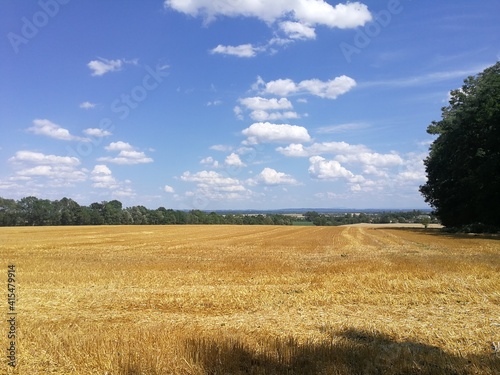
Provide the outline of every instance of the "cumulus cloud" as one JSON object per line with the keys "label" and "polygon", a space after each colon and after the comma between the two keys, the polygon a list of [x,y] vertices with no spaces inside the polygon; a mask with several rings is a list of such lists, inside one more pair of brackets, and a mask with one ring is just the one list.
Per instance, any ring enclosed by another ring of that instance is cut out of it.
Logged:
{"label": "cumulus cloud", "polygon": [[337,160],[344,163],[358,163],[378,167],[382,167],[395,166],[403,164],[403,160],[401,156],[394,152],[386,154],[382,154],[374,152],[360,152],[362,153],[343,155],[338,155]]}
{"label": "cumulus cloud", "polygon": [[317,79],[307,80],[303,81],[298,84],[299,89],[301,89],[319,97],[331,99],[335,99],[339,96],[349,91],[356,86],[356,81],[348,76],[343,75],[332,80],[325,82]]}
{"label": "cumulus cloud", "polygon": [[76,182],[85,181],[87,177],[86,169],[76,169],[80,164],[80,160],[75,157],[51,155],[29,151],[19,151],[12,157],[8,161],[20,170],[16,170],[16,179],[20,179],[28,181],[34,178],[47,178],[51,181],[53,185],[70,185]]}
{"label": "cumulus cloud", "polygon": [[120,141],[116,142],[113,142],[104,148],[109,151],[129,151],[134,149],[133,146],[126,142]]}
{"label": "cumulus cloud", "polygon": [[261,110],[251,111],[250,118],[251,116],[252,120],[261,122],[270,121],[284,120],[291,119],[296,119],[300,117],[297,113],[293,111],[279,112],[272,112],[270,113],[266,111]]}
{"label": "cumulus cloud", "polygon": [[117,60],[110,60],[100,58],[102,59],[90,61],[87,65],[92,71],[91,76],[101,76],[109,72],[121,70],[123,63],[123,61],[119,59]]}
{"label": "cumulus cloud", "polygon": [[109,145],[105,147],[106,150],[111,151],[120,151],[116,157],[102,157],[97,159],[98,161],[124,165],[129,165],[149,163],[153,162],[153,159],[145,155],[145,153],[140,151],[136,151],[133,146],[126,142],[119,141],[117,142],[113,142]]}
{"label": "cumulus cloud", "polygon": [[280,29],[287,34],[289,38],[294,39],[315,39],[316,37],[315,29],[314,28],[299,22],[285,21],[279,24]]}
{"label": "cumulus cloud", "polygon": [[250,180],[249,183],[254,185],[257,184],[261,184],[270,186],[283,185],[296,185],[299,183],[290,175],[286,174],[282,172],[279,172],[274,169],[266,167],[253,179]]}
{"label": "cumulus cloud", "polygon": [[217,16],[238,17],[254,17],[271,24],[285,17],[290,17],[295,21],[310,25],[322,25],[339,28],[354,28],[363,25],[373,18],[365,4],[355,2],[333,6],[322,0],[273,0],[272,2],[259,0],[255,1],[198,0],[165,0],[165,6],[188,15],[204,17],[207,22],[215,20]]}
{"label": "cumulus cloud", "polygon": [[18,151],[15,155],[9,159],[9,162],[14,163],[24,163],[52,165],[57,165],[76,166],[80,164],[80,160],[75,157],[64,156],[48,155],[42,153],[29,151]]}
{"label": "cumulus cloud", "polygon": [[72,135],[68,130],[54,123],[47,119],[34,119],[33,122],[33,126],[27,129],[30,132],[37,135],[43,135],[52,138],[60,140],[71,141],[82,141],[86,142],[90,140],[89,139]]}
{"label": "cumulus cloud", "polygon": [[135,195],[134,191],[128,186],[131,181],[126,181],[122,182],[118,181],[112,174],[111,170],[105,165],[96,165],[92,171],[91,174],[92,187],[100,189],[104,189],[111,190],[113,195],[119,197],[127,197]]}
{"label": "cumulus cloud", "polygon": [[69,183],[85,181],[87,177],[83,171],[74,169],[75,168],[64,166],[60,166],[42,165],[38,166],[24,169],[17,172],[17,176],[32,177],[46,177],[51,179],[55,179],[59,181],[66,181],[66,183],[71,182]]}
{"label": "cumulus cloud", "polygon": [[88,68],[92,71],[91,74],[93,76],[101,76],[107,73],[121,70],[124,64],[128,64],[137,65],[138,61],[136,59],[132,60],[118,59],[114,60],[110,60],[102,58],[97,59],[99,60],[92,60],[87,64]]}
{"label": "cumulus cloud", "polygon": [[211,156],[209,157],[203,158],[200,162],[200,164],[204,165],[208,165],[214,168],[218,168],[219,166],[219,162],[212,157]]}
{"label": "cumulus cloud", "polygon": [[212,150],[223,152],[231,151],[234,148],[231,146],[225,145],[221,145],[219,143],[218,145],[214,145],[209,148]]}
{"label": "cumulus cloud", "polygon": [[255,47],[251,44],[242,44],[244,45],[233,46],[229,46],[219,45],[211,50],[211,54],[217,54],[230,55],[238,57],[247,57],[245,58],[254,57],[260,50],[259,48]]}
{"label": "cumulus cloud", "polygon": [[239,120],[243,120],[244,119],[243,112],[242,108],[238,106],[235,106],[233,110],[233,111],[235,115]]}
{"label": "cumulus cloud", "polygon": [[96,107],[96,104],[94,103],[88,102],[90,101],[84,101],[86,102],[82,102],[79,106],[80,108],[85,109],[92,109]]}
{"label": "cumulus cloud", "polygon": [[168,185],[165,185],[164,187],[164,191],[168,193],[175,193],[175,189],[172,187]]}
{"label": "cumulus cloud", "polygon": [[252,89],[256,91],[261,91],[262,93],[282,96],[286,96],[290,94],[298,91],[298,86],[293,80],[289,79],[280,79],[268,82],[266,83],[260,76],[257,78],[257,82],[252,85]]}
{"label": "cumulus cloud", "polygon": [[292,103],[288,99],[284,98],[278,99],[276,98],[268,99],[260,97],[249,97],[247,98],[239,99],[239,102],[247,108],[253,110],[276,110],[289,109],[293,108]]}
{"label": "cumulus cloud", "polygon": [[278,112],[269,112],[271,111],[291,109],[293,108],[292,102],[285,98],[279,98],[281,99],[273,98],[269,99],[260,97],[249,97],[247,98],[239,99],[240,104],[252,111],[251,112],[250,116],[253,120],[261,122],[294,118],[298,118],[299,116],[296,112],[292,111]]}
{"label": "cumulus cloud", "polygon": [[284,124],[274,124],[267,122],[253,123],[249,128],[243,130],[242,134],[248,137],[244,144],[275,143],[309,142],[311,138],[306,128],[300,126]]}
{"label": "cumulus cloud", "polygon": [[[361,144],[351,144],[344,142],[322,142],[305,146],[301,143],[292,143],[285,147],[279,147],[275,150],[288,157],[309,157],[310,164],[309,173],[311,177],[320,180],[327,180],[346,179],[351,185],[351,191],[372,191],[376,189],[384,189],[396,183],[400,186],[418,181],[425,181],[425,176],[423,162],[425,155],[421,154],[416,156],[402,155],[394,151],[383,153],[376,152]],[[331,155],[328,159],[323,155]]]}
{"label": "cumulus cloud", "polygon": [[309,155],[309,151],[301,144],[297,144],[293,143],[288,146],[284,147],[278,147],[276,150],[282,154],[289,157],[306,157]]}
{"label": "cumulus cloud", "polygon": [[218,186],[222,187],[227,186],[240,186],[240,182],[236,179],[228,177],[226,177],[219,173],[214,171],[203,171],[193,174],[188,171],[183,173],[181,177],[182,181],[192,182],[196,182],[204,186]]}
{"label": "cumulus cloud", "polygon": [[333,160],[339,163],[360,167],[364,173],[380,177],[388,177],[388,169],[403,166],[406,162],[403,157],[394,151],[384,154],[375,152],[364,145],[354,145],[344,142],[325,142],[321,143],[314,143],[308,147],[301,144],[293,143],[285,147],[279,147],[275,150],[288,157],[307,157],[323,155],[334,155]]}
{"label": "cumulus cloud", "polygon": [[190,196],[195,196],[200,198],[212,200],[228,200],[248,198],[251,194],[238,179],[227,177],[217,172],[204,170],[193,174],[188,171],[183,173],[183,175],[179,178],[183,181],[196,183],[197,188],[195,192],[191,192]]}
{"label": "cumulus cloud", "polygon": [[336,160],[327,160],[320,156],[314,156],[309,159],[310,166],[308,171],[312,178],[323,180],[334,180],[339,178],[343,178],[351,182],[360,182],[365,179],[359,175],[355,175],[344,167]]}
{"label": "cumulus cloud", "polygon": [[[346,29],[361,26],[372,20],[372,16],[366,5],[358,2],[350,2],[333,6],[324,0],[275,0],[271,1],[255,0],[240,0],[236,1],[218,0],[164,0],[165,7],[173,9],[179,12],[193,16],[200,16],[204,18],[206,24],[215,20],[220,16],[229,17],[252,17],[263,21],[271,28],[276,36],[260,47],[256,47],[251,44],[244,44],[236,46],[219,45],[210,51],[213,53],[227,54],[239,57],[249,58],[266,51],[275,52],[275,46],[283,46],[298,40],[311,40],[316,38],[315,26]],[[281,32],[285,37],[278,36]]]}
{"label": "cumulus cloud", "polygon": [[111,136],[112,134],[111,132],[98,128],[88,128],[83,131],[85,135],[92,136],[97,138],[101,138]]}
{"label": "cumulus cloud", "polygon": [[100,189],[107,189],[112,191],[112,195],[119,197],[128,197],[136,195],[133,189],[129,185],[131,181],[119,181],[112,175],[112,171],[105,165],[101,164],[102,165],[95,165],[93,169],[90,174],[90,178],[92,182],[92,187]]}
{"label": "cumulus cloud", "polygon": [[257,82],[251,87],[255,90],[259,91],[263,94],[285,96],[296,93],[308,94],[328,99],[335,99],[339,96],[348,92],[356,86],[356,81],[350,77],[343,75],[327,81],[322,81],[318,79],[314,79],[304,80],[296,84],[292,79],[280,79],[268,82],[263,81],[259,76]]}
{"label": "cumulus cloud", "polygon": [[371,153],[370,149],[364,145],[360,144],[356,145],[352,145],[343,141],[341,142],[330,142],[314,143],[311,145],[306,147],[301,144],[297,144],[293,143],[286,147],[278,147],[276,150],[286,156],[297,157],[304,157],[322,154],[331,154],[343,156],[351,158],[351,161],[354,157],[352,155]]}
{"label": "cumulus cloud", "polygon": [[231,153],[231,154],[227,156],[224,163],[225,163],[225,165],[233,167],[242,167],[246,166],[245,163],[242,162],[238,154],[234,153]]}
{"label": "cumulus cloud", "polygon": [[425,153],[411,153],[407,154],[401,169],[397,175],[397,179],[400,183],[405,184],[410,184],[416,182],[424,183],[427,179],[425,169],[424,160],[428,154]]}

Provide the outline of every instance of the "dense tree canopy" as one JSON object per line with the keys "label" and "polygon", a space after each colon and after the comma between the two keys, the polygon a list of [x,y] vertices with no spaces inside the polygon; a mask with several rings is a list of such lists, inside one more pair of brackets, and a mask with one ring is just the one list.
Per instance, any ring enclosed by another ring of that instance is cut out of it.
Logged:
{"label": "dense tree canopy", "polygon": [[116,200],[111,201],[95,202],[87,206],[82,206],[73,200],[68,198],[52,201],[31,196],[17,200],[0,198],[0,226],[26,226],[31,225],[42,226],[49,225],[53,226],[62,225],[169,225],[201,224],[258,225],[314,225],[327,226],[360,223],[419,222],[424,213],[416,210],[405,212],[385,212],[365,214],[361,213],[320,213],[313,211],[306,212],[303,216],[277,213],[261,213],[209,212],[199,210],[181,211],[160,207],[156,209],[149,209],[143,206],[123,207],[121,202]]}
{"label": "dense tree canopy", "polygon": [[208,213],[200,210],[183,211],[168,209],[161,207],[154,209],[149,209],[143,206],[123,207],[121,202],[117,200],[98,202],[93,203],[88,206],[81,206],[73,200],[68,198],[52,201],[30,196],[17,201],[0,197],[0,226],[53,225],[120,225],[125,224],[146,225],[151,224],[155,225],[178,224],[218,224],[263,225],[293,225],[294,217],[278,214],[263,215],[259,214],[220,214],[213,212]]}
{"label": "dense tree canopy", "polygon": [[438,136],[430,147],[430,153],[425,163],[428,182],[419,188],[426,201],[435,209],[435,213],[444,225],[450,227],[479,226],[500,229],[500,61],[475,77],[468,77],[461,88],[451,92],[451,98],[448,106],[442,109],[442,120],[430,123],[427,132]]}

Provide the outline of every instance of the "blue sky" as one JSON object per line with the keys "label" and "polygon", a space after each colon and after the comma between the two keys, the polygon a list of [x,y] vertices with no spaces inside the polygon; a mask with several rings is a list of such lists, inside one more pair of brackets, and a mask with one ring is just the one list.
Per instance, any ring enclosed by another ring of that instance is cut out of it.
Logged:
{"label": "blue sky", "polygon": [[432,120],[439,120],[450,90],[460,87],[465,77],[476,74],[500,59],[500,3],[496,0],[421,1],[397,0],[341,3],[321,0],[190,0],[102,1],[53,0],[27,1],[5,0],[0,3],[0,197],[17,199],[30,195],[53,200],[67,196],[82,204],[118,199],[126,206],[138,205],[184,209],[270,209],[302,207],[323,208],[427,208],[417,189],[426,180],[422,162],[433,139],[425,130]]}

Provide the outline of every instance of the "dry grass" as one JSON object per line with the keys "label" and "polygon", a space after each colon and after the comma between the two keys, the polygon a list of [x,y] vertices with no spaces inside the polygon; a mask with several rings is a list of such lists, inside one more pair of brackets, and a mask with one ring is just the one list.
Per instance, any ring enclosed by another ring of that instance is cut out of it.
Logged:
{"label": "dry grass", "polygon": [[[500,241],[496,238],[443,235],[433,230],[350,227],[195,226],[119,226],[115,227],[72,227],[0,228],[0,257],[6,275],[7,263],[17,264],[18,307],[18,365],[14,371],[7,368],[5,358],[0,365],[0,373],[37,374],[396,374],[500,374],[500,354],[494,354],[491,343],[500,341]],[[0,346],[7,349],[7,325],[5,321],[0,328]],[[4,293],[1,310],[7,312],[7,299]]]}

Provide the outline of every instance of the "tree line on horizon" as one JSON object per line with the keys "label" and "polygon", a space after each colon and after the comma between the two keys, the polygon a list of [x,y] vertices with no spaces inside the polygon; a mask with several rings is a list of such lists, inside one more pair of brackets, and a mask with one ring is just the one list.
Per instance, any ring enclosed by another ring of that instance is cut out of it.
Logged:
{"label": "tree line on horizon", "polygon": [[155,209],[149,209],[143,206],[123,207],[122,203],[118,200],[95,202],[87,206],[80,205],[75,201],[66,197],[56,201],[29,196],[16,201],[12,199],[0,198],[0,226],[88,225],[151,225],[196,224],[244,224],[249,225],[253,224],[268,225],[292,225],[293,218],[283,215],[221,215],[214,212],[209,213],[199,210],[186,211],[169,209],[162,207]]}
{"label": "tree line on horizon", "polygon": [[235,225],[303,225],[332,226],[348,224],[366,223],[418,222],[422,216],[427,216],[424,212],[417,210],[405,212],[357,213],[345,213],[327,214],[314,211],[308,211],[301,217],[276,213],[265,214],[218,213],[199,210],[183,211],[163,208],[149,209],[143,206],[123,207],[122,203],[118,200],[95,202],[87,206],[80,205],[74,200],[65,197],[59,200],[40,199],[30,195],[19,200],[0,198],[0,226],[39,226],[80,225],[180,225],[197,224],[212,225],[216,224]]}

